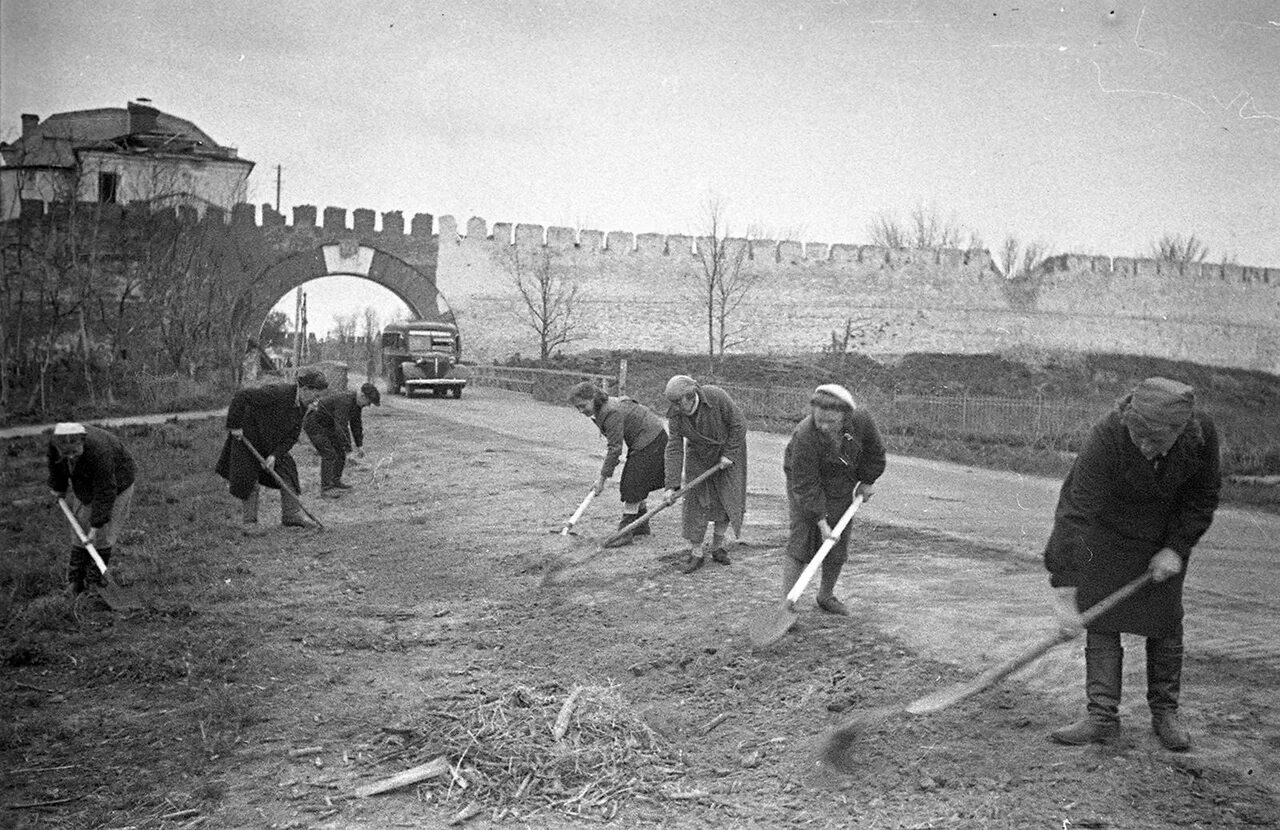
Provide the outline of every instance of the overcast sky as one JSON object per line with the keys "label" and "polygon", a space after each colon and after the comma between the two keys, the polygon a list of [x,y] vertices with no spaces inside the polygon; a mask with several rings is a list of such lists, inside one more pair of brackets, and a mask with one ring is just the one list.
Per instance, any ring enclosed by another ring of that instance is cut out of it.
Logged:
{"label": "overcast sky", "polygon": [[[20,133],[20,115],[123,105],[139,97],[194,124],[255,163],[250,201],[275,202],[275,166],[283,167],[283,205],[362,207],[468,218],[639,232],[695,233],[709,192],[722,197],[733,229],[760,228],[810,241],[865,243],[875,213],[906,214],[922,204],[972,229],[994,250],[1008,233],[1064,252],[1144,256],[1161,233],[1195,234],[1210,247],[1210,259],[1280,267],[1280,4],[1273,0],[1124,3],[865,2],[858,0],[647,2],[294,2],[143,0],[0,0],[0,136],[10,140]],[[378,295],[364,288],[311,291],[312,328],[324,328],[333,311]]]}

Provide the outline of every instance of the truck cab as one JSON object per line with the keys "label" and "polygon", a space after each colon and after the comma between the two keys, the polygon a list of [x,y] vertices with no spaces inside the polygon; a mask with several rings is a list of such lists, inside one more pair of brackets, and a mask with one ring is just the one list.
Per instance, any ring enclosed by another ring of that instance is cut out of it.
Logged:
{"label": "truck cab", "polygon": [[467,381],[460,366],[462,353],[461,338],[456,325],[448,322],[420,320],[389,324],[383,329],[381,345],[383,372],[386,378],[388,393],[411,396],[419,392],[430,392],[437,397],[450,396],[460,398]]}

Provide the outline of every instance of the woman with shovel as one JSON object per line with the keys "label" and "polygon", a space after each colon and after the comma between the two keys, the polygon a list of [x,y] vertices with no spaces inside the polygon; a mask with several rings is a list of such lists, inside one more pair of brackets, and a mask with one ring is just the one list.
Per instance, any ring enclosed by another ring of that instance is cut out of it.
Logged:
{"label": "woman with shovel", "polygon": [[[571,388],[569,400],[580,413],[592,419],[606,440],[606,455],[598,477],[591,492],[598,496],[620,462],[624,445],[627,451],[619,486],[623,509],[618,528],[625,528],[647,512],[646,498],[651,491],[662,489],[664,482],[664,456],[667,440],[667,433],[661,418],[649,408],[628,397],[610,397],[601,389],[590,382],[585,381]],[[650,529],[647,522],[612,542],[611,547],[631,544],[634,535],[649,535]]]}
{"label": "woman with shovel", "polygon": [[[784,561],[784,595],[789,593],[823,542],[832,537],[832,528],[858,495],[868,502],[875,491],[874,484],[886,467],[886,452],[873,420],[864,410],[858,409],[850,392],[839,384],[818,385],[810,399],[811,413],[796,426],[784,453],[790,524],[790,535]],[[847,616],[848,609],[833,593],[847,556],[848,531],[847,526],[822,561],[817,606],[828,613]]]}
{"label": "woman with shovel", "polygon": [[242,518],[247,533],[258,524],[259,485],[274,489],[282,489],[277,477],[287,485],[281,492],[282,525],[289,527],[308,527],[296,495],[300,490],[298,470],[290,451],[300,436],[304,413],[328,386],[325,375],[317,370],[309,369],[300,371],[295,383],[275,384],[241,389],[231,398],[226,421],[228,435],[215,469],[218,475],[227,480],[231,494],[242,501]]}
{"label": "woman with shovel", "polygon": [[686,575],[700,569],[705,561],[702,546],[709,522],[713,525],[711,556],[717,563],[727,565],[731,562],[724,548],[725,532],[730,525],[739,536],[745,512],[747,463],[746,423],[738,407],[724,390],[712,385],[703,386],[689,376],[677,375],[669,380],[664,393],[671,406],[668,412],[669,435],[665,450],[666,501],[674,500],[682,483],[682,473],[688,482],[726,460],[731,463],[683,500],[683,534],[690,546],[681,569]]}
{"label": "woman with shovel", "polygon": [[1194,408],[1194,390],[1190,386],[1158,376],[1141,381],[1094,429],[1063,483],[1044,559],[1054,587],[1067,589],[1077,609],[1084,610],[1146,571],[1154,584],[1087,625],[1085,654],[1087,711],[1084,718],[1051,734],[1054,741],[1071,745],[1106,742],[1118,736],[1123,660],[1121,632],[1145,636],[1147,698],[1156,737],[1167,750],[1188,750],[1191,739],[1178,714],[1183,656],[1183,581],[1191,550],[1210,526],[1219,501],[1220,478],[1218,437],[1212,419]]}
{"label": "woman with shovel", "polygon": [[[102,583],[101,573],[96,567],[90,568],[90,553],[85,543],[94,545],[105,567],[109,562],[122,526],[128,517],[136,476],[135,462],[118,437],[100,428],[76,423],[60,423],[55,426],[48,449],[49,488],[57,499],[67,499],[73,517],[84,530],[85,541],[77,537],[71,551],[68,572],[68,587],[73,595],[84,592],[87,581],[97,585]],[[66,498],[69,488],[73,498]]]}

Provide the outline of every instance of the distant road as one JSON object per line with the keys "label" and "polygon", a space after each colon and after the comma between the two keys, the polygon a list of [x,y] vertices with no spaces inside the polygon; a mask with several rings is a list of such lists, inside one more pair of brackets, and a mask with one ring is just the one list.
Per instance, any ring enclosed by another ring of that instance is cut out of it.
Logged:
{"label": "distant road", "polygon": [[[227,408],[195,412],[167,413],[127,416],[113,418],[89,420],[82,422],[103,427],[116,427],[131,424],[156,424],[170,421],[197,420],[226,416]],[[54,423],[29,425],[0,429],[0,440],[37,435],[53,429]]]}

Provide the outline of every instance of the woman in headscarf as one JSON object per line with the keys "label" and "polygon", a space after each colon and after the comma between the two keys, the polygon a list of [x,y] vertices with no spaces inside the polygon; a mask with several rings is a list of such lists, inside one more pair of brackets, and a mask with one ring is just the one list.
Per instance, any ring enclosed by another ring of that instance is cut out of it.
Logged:
{"label": "woman in headscarf", "polygon": [[[795,428],[785,450],[784,461],[790,520],[790,535],[784,562],[784,596],[790,591],[825,539],[832,538],[832,530],[858,493],[868,502],[875,492],[874,483],[884,471],[886,464],[885,449],[873,420],[865,411],[857,408],[852,394],[840,384],[825,384],[817,387],[811,397],[811,412]],[[829,613],[847,616],[849,611],[833,592],[847,557],[849,530],[847,527],[823,560],[817,606]]]}
{"label": "woman in headscarf", "polygon": [[[648,407],[628,397],[611,397],[591,382],[585,381],[571,388],[569,400],[580,413],[592,419],[606,440],[606,456],[592,491],[599,496],[621,460],[624,445],[627,453],[620,479],[619,488],[623,509],[618,529],[628,526],[647,511],[646,498],[651,491],[662,489],[665,481],[663,463],[667,434],[661,418]],[[615,541],[614,546],[631,544],[633,535],[650,535],[648,522]]]}
{"label": "woman in headscarf", "polygon": [[683,499],[683,535],[690,545],[681,571],[690,574],[703,566],[705,559],[702,547],[709,522],[714,526],[710,551],[714,561],[726,565],[731,563],[724,547],[726,529],[731,526],[739,537],[745,512],[747,467],[746,422],[737,406],[723,389],[713,385],[701,385],[690,376],[676,375],[666,385],[665,396],[671,405],[667,414],[669,435],[665,452],[666,498],[671,499],[683,484],[727,459],[732,465],[711,477]]}
{"label": "woman in headscarf", "polygon": [[1183,580],[1192,549],[1209,527],[1218,504],[1220,483],[1218,434],[1210,417],[1196,408],[1193,388],[1159,376],[1141,381],[1094,429],[1063,483],[1052,533],[1043,556],[1054,587],[1070,589],[1077,610],[1086,609],[1149,570],[1155,583],[1089,624],[1085,635],[1087,717],[1052,733],[1053,740],[1072,745],[1109,741],[1118,736],[1123,655],[1120,633],[1138,634],[1146,638],[1147,699],[1156,736],[1165,748],[1179,752],[1190,747],[1190,736],[1177,715],[1183,662]]}

